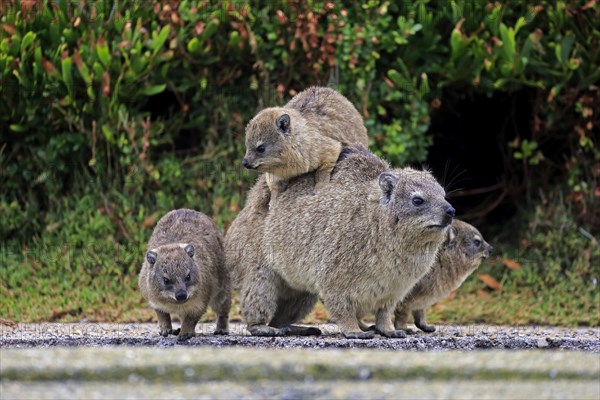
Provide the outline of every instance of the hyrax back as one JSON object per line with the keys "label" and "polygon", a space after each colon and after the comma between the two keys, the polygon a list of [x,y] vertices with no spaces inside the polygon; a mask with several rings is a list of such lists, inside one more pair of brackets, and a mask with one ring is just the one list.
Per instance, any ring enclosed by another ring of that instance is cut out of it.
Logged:
{"label": "hyrax back", "polygon": [[[446,236],[446,232],[455,211],[445,199],[445,192],[429,172],[410,169],[383,170],[385,163],[376,161],[376,156],[362,157],[364,163],[371,163],[374,168],[363,168],[364,172],[380,170],[375,178],[367,179],[355,175],[352,158],[340,161],[330,183],[324,187],[318,196],[310,196],[310,183],[307,176],[296,178],[269,211],[264,227],[263,262],[283,279],[287,285],[298,291],[312,293],[320,297],[345,336],[352,338],[373,337],[360,331],[357,318],[371,312],[377,312],[376,329],[387,337],[403,336],[404,332],[395,331],[391,317],[397,303],[421,277],[426,274],[435,261],[437,250]],[[343,163],[353,166],[346,170]]]}
{"label": "hyrax back", "polygon": [[258,113],[246,126],[246,152],[243,163],[245,167],[268,173],[267,182],[271,191],[272,201],[276,198],[279,192],[285,189],[286,180],[315,170],[315,191],[319,191],[328,181],[340,153],[342,145],[357,144],[368,146],[367,132],[362,118],[354,106],[342,95],[333,89],[324,87],[312,87],[295,96],[290,102],[283,107],[267,108]]}
{"label": "hyrax back", "polygon": [[489,257],[492,251],[492,246],[487,243],[479,231],[470,224],[454,219],[448,237],[439,251],[437,260],[429,273],[422,278],[412,289],[408,295],[398,304],[395,313],[395,328],[408,330],[407,323],[408,317],[411,312],[418,328],[426,332],[435,332],[435,327],[426,324],[424,310],[445,297],[458,288],[470,274],[478,268],[482,261]]}
{"label": "hyrax back", "polygon": [[[231,303],[230,283],[228,274],[224,267],[223,236],[214,222],[202,213],[186,209],[177,209],[169,212],[159,220],[148,243],[148,249],[139,278],[139,286],[144,297],[156,311],[161,335],[176,334],[181,341],[194,336],[195,326],[209,304],[218,317],[215,334],[228,334],[228,315]],[[182,322],[180,332],[173,331],[170,314],[177,314]]]}

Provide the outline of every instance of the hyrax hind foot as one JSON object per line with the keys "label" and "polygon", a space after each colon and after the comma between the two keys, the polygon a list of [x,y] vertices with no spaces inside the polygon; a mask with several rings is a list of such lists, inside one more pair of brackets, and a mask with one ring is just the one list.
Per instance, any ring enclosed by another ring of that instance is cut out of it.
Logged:
{"label": "hyrax hind foot", "polygon": [[283,336],[287,335],[292,331],[290,327],[277,328],[264,325],[252,325],[247,328],[251,335],[256,336],[269,336],[267,337]]}
{"label": "hyrax hind foot", "polygon": [[290,330],[288,334],[290,335],[303,336],[319,336],[323,333],[320,329],[313,327],[306,327],[294,325],[289,325],[284,327]]}
{"label": "hyrax hind foot", "polygon": [[376,329],[377,333],[387,338],[406,338],[406,332],[403,330],[380,330]]}
{"label": "hyrax hind foot", "polygon": [[342,332],[343,336],[347,339],[356,339],[363,340],[372,339],[376,336],[374,331],[370,331],[364,332],[360,331],[362,332]]}

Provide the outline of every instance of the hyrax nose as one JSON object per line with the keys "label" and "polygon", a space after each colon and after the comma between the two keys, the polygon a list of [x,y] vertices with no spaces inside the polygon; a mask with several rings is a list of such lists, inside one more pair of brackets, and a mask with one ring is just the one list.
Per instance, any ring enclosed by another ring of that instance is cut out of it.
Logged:
{"label": "hyrax nose", "polygon": [[487,250],[487,256],[490,256],[492,254],[493,250],[493,246],[490,245]]}
{"label": "hyrax nose", "polygon": [[179,290],[181,291],[177,291],[175,296],[177,301],[181,302],[186,300],[188,295],[186,291],[184,290]]}
{"label": "hyrax nose", "polygon": [[245,168],[249,168],[249,161],[245,158],[244,158],[242,163]]}
{"label": "hyrax nose", "polygon": [[446,214],[451,217],[454,217],[455,215],[455,209],[450,205],[448,205],[445,210]]}

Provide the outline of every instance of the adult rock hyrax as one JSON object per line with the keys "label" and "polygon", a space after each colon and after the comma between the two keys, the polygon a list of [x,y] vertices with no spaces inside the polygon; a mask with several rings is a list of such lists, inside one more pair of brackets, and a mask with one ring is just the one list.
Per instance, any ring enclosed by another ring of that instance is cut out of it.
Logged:
{"label": "adult rock hyrax", "polygon": [[246,126],[246,151],[243,162],[245,167],[267,173],[267,183],[271,192],[271,203],[275,200],[280,192],[284,190],[289,179],[311,171],[316,171],[314,176],[315,184],[314,189],[316,193],[328,182],[343,145],[352,144],[361,144],[368,147],[367,133],[362,117],[348,99],[333,89],[325,87],[311,87],[298,94],[283,107],[274,107],[261,110]]}
{"label": "adult rock hyrax", "polygon": [[477,269],[483,260],[490,256],[493,248],[483,238],[480,232],[473,226],[465,222],[455,219],[452,223],[449,236],[442,246],[438,254],[438,258],[431,270],[415,285],[409,293],[397,306],[395,312],[395,328],[410,331],[407,325],[408,318],[411,311],[417,327],[426,332],[435,332],[435,327],[426,323],[424,310],[440,300],[450,295],[452,291],[457,289],[471,273]]}
{"label": "adult rock hyrax", "polygon": [[[373,332],[361,332],[357,320],[368,313],[376,312],[376,331],[387,337],[404,337],[406,333],[394,329],[392,314],[396,305],[428,271],[435,261],[438,249],[444,240],[455,211],[445,199],[445,191],[429,172],[408,168],[383,170],[373,179],[357,179],[355,165],[345,169],[343,164],[353,165],[351,157],[340,162],[329,184],[324,186],[317,197],[312,195],[310,174],[294,179],[266,215],[262,245],[262,260],[259,266],[275,273],[290,287],[296,291],[318,295],[346,338],[372,338]],[[274,315],[275,302],[263,293],[258,300],[264,302],[259,306],[255,303],[245,305],[263,309],[263,316]],[[268,335],[267,319],[248,321],[250,331],[260,334],[263,329]],[[376,156],[371,156],[362,162],[375,162]]]}
{"label": "adult rock hyrax", "polygon": [[[292,289],[280,276],[263,262],[261,246],[263,239],[265,223],[269,209],[270,192],[263,173],[248,194],[245,206],[240,212],[229,228],[225,237],[226,265],[231,274],[233,287],[240,290],[241,314],[251,333],[255,335],[277,336],[286,334],[309,335],[321,333],[317,328],[292,325],[298,322],[311,311],[318,298],[316,294]],[[375,156],[362,146],[357,145],[352,147],[345,147],[340,155],[340,160],[333,172],[336,182],[350,185],[374,179],[383,171],[389,168],[388,164]],[[309,184],[304,184],[308,195],[312,189]],[[310,182],[311,177],[306,177],[306,181]]]}
{"label": "adult rock hyrax", "polygon": [[[204,214],[193,210],[179,209],[168,212],[159,220],[148,243],[148,248],[139,278],[139,284],[142,294],[157,314],[160,334],[165,337],[171,334],[178,335],[178,340],[185,340],[195,335],[195,326],[209,304],[218,317],[215,334],[228,334],[228,315],[231,304],[231,294],[229,277],[224,265],[223,236],[214,222]],[[172,330],[171,314],[177,314],[181,320],[181,329]]]}

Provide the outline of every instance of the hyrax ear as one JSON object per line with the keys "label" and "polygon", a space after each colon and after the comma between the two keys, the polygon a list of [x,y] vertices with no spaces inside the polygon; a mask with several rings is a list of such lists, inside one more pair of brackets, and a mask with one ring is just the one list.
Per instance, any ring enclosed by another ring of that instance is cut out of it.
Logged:
{"label": "hyrax ear", "polygon": [[188,244],[183,247],[183,248],[185,252],[190,256],[188,257],[193,257],[195,253],[195,250],[193,246],[194,245]]}
{"label": "hyrax ear", "polygon": [[448,230],[448,235],[447,239],[448,245],[447,243],[447,248],[452,249],[456,247],[456,245],[457,231],[455,227],[451,226],[450,226]]}
{"label": "hyrax ear", "polygon": [[291,122],[290,117],[288,114],[283,114],[278,117],[276,121],[276,125],[278,130],[281,134],[286,135],[289,133],[290,125]]}
{"label": "hyrax ear", "polygon": [[150,265],[154,265],[156,261],[157,257],[157,253],[155,250],[151,250],[146,253],[146,258],[148,262]]}
{"label": "hyrax ear", "polygon": [[383,199],[386,204],[390,200],[393,189],[398,185],[399,178],[393,174],[388,172],[382,172],[379,177],[379,185],[382,191],[383,195]]}

